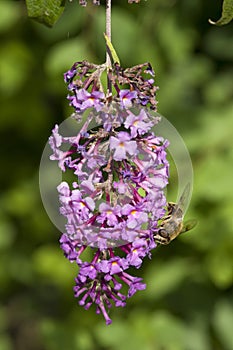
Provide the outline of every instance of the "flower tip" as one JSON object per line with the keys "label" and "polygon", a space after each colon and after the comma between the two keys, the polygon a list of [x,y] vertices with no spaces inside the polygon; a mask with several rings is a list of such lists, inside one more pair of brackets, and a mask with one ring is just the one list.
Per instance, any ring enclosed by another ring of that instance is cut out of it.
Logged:
{"label": "flower tip", "polygon": [[112,324],[112,321],[109,317],[106,321],[106,325],[108,325]]}
{"label": "flower tip", "polygon": [[116,302],[115,305],[117,307],[125,307],[126,306],[126,302],[124,302],[120,300]]}

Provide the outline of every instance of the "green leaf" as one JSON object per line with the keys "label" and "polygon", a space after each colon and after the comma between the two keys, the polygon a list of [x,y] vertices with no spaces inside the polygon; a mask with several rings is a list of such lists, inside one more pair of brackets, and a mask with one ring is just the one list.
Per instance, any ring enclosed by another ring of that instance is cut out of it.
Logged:
{"label": "green leaf", "polygon": [[108,36],[104,33],[104,36],[106,43],[108,51],[114,63],[116,63],[120,64],[120,61],[118,56]]}
{"label": "green leaf", "polygon": [[210,19],[209,18],[209,23],[220,26],[227,24],[232,20],[233,16],[233,0],[224,0],[222,10],[222,14],[221,18],[217,21],[215,22]]}
{"label": "green leaf", "polygon": [[26,0],[27,9],[29,18],[35,19],[37,21],[49,27],[52,27],[59,18],[60,17],[64,10],[64,0]]}

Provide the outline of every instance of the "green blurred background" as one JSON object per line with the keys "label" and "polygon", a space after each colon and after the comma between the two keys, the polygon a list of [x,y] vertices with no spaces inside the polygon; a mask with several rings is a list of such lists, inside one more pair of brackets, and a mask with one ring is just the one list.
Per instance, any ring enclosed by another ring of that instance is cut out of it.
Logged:
{"label": "green blurred background", "polygon": [[105,58],[105,49],[102,34],[104,30],[104,7],[89,6],[85,9],[79,6],[77,1],[67,4],[64,14],[51,30],[28,19],[24,1],[0,0],[0,127],[1,149],[0,246],[0,350],[7,350],[119,350],[233,350],[233,186],[232,182],[233,172],[233,24],[222,27],[210,26],[208,18],[216,20],[220,17],[222,1],[218,0],[142,0],[140,4],[128,5],[126,0],[113,1],[113,41],[124,67],[148,61],[154,66],[158,86],[159,112],[168,118],[182,135],[191,154],[195,176],[193,197],[187,216],[199,219],[199,226],[169,245],[155,249],[152,260],[146,259],[141,270],[134,273],[141,276],[147,284],[147,290],[138,293],[129,301],[124,309],[111,309],[113,324],[107,327],[102,317],[95,314],[94,307],[87,311],[77,305],[72,289],[76,268],[64,258],[58,244],[60,234],[49,220],[40,199],[38,181],[38,169],[41,155],[54,124],[61,122],[71,114],[66,98],[67,91],[63,79],[63,73],[77,60],[87,59],[96,63],[102,63]]}

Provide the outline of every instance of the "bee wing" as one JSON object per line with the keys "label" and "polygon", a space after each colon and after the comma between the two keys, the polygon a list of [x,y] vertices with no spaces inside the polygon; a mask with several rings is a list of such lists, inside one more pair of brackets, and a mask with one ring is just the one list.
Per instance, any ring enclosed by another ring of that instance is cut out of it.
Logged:
{"label": "bee wing", "polygon": [[177,204],[177,208],[180,208],[183,212],[185,207],[185,206],[190,194],[191,188],[191,187],[190,183],[187,183],[179,200]]}
{"label": "bee wing", "polygon": [[183,233],[189,231],[195,227],[197,225],[198,221],[195,219],[191,219],[189,220],[188,220],[183,223],[183,227],[181,233]]}

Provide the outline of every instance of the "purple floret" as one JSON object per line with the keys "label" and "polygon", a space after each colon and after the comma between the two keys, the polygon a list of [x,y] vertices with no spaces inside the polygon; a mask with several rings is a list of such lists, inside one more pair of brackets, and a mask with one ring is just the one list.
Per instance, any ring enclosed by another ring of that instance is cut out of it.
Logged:
{"label": "purple floret", "polygon": [[135,156],[137,152],[137,145],[136,141],[131,141],[131,139],[130,135],[126,132],[122,132],[124,131],[118,133],[117,137],[111,136],[110,139],[110,150],[114,150],[113,157],[115,160],[120,161],[127,158],[127,153],[131,156]]}

